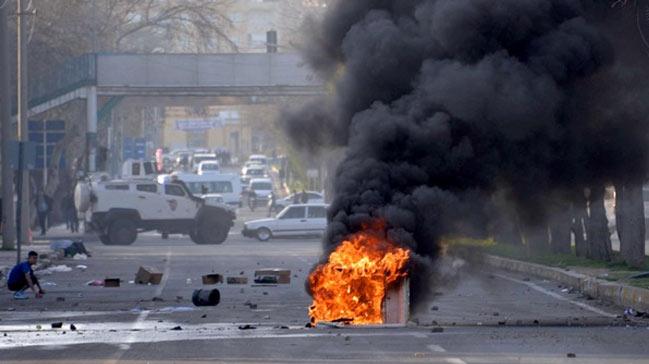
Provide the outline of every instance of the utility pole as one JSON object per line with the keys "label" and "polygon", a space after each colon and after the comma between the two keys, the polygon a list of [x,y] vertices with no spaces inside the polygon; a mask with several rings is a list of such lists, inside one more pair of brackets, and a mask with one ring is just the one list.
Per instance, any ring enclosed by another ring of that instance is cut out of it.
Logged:
{"label": "utility pole", "polygon": [[30,176],[24,162],[26,149],[25,146],[28,136],[28,95],[27,90],[28,84],[27,61],[27,15],[27,0],[17,0],[17,94],[18,98],[17,105],[17,120],[18,124],[17,131],[17,138],[19,142],[19,154],[17,186],[18,200],[16,212],[17,216],[17,228],[18,232],[17,247],[17,261],[20,262],[21,256],[21,246],[23,242],[28,240],[28,232],[31,227],[30,218]]}
{"label": "utility pole", "polygon": [[14,132],[10,118],[11,114],[11,96],[10,85],[9,36],[8,19],[9,7],[7,1],[0,8],[0,121],[1,151],[2,163],[1,167],[2,193],[2,248],[6,250],[13,250],[16,236],[14,211],[14,192],[13,169],[10,156],[11,152],[11,141],[15,140]]}

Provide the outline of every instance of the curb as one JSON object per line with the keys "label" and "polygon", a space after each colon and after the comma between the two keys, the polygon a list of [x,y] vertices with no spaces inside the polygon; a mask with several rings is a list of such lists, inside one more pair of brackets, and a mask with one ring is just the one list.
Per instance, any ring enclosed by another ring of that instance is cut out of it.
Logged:
{"label": "curb", "polygon": [[556,281],[568,286],[578,289],[583,293],[594,298],[603,300],[624,307],[632,307],[637,310],[649,311],[649,290],[645,289],[602,280],[579,273],[568,271],[564,269],[558,268],[485,254],[484,257],[484,262],[494,267],[516,272],[530,274]]}

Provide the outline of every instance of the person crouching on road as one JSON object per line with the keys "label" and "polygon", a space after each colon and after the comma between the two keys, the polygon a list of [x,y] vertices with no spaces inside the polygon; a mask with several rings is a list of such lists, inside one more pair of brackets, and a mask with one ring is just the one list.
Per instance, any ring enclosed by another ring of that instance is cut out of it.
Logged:
{"label": "person crouching on road", "polygon": [[38,254],[34,251],[29,251],[27,261],[17,264],[11,271],[7,283],[8,289],[15,292],[14,299],[26,299],[28,298],[25,292],[29,287],[33,291],[36,298],[41,298],[44,293],[31,267],[36,264],[38,260]]}

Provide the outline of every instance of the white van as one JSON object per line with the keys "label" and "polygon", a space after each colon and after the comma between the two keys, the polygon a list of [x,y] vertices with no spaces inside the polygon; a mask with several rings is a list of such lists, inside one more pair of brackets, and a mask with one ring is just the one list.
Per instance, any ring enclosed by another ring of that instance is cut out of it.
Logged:
{"label": "white van", "polygon": [[[218,194],[222,196],[225,203],[234,206],[239,206],[241,202],[241,193],[242,189],[239,176],[232,174],[213,174],[199,175],[188,173],[175,173],[174,175],[184,182],[193,194],[199,196],[214,194]],[[163,175],[158,178],[160,184],[171,179],[172,175]]]}

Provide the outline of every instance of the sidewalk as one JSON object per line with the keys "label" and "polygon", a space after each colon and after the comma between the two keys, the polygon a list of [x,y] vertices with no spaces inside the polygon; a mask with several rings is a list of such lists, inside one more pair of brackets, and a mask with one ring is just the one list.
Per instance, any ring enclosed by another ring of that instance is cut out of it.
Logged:
{"label": "sidewalk", "polygon": [[614,264],[607,268],[603,267],[591,267],[565,264],[560,266],[553,266],[492,254],[485,250],[481,250],[482,262],[491,266],[507,270],[536,276],[559,282],[569,290],[576,290],[589,297],[612,303],[625,308],[632,308],[638,311],[649,312],[649,289],[644,288],[649,281],[648,277],[630,282],[629,276],[635,274],[642,273],[642,271],[635,271],[621,270]]}

